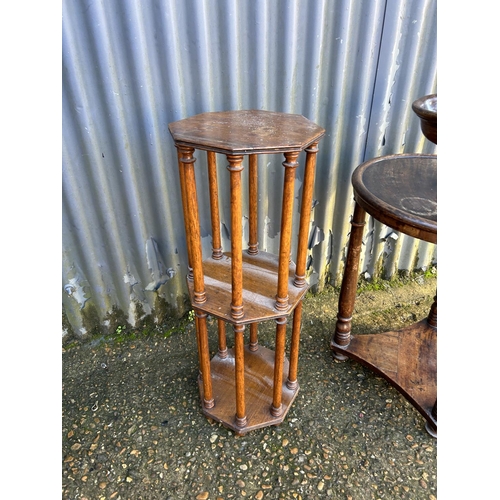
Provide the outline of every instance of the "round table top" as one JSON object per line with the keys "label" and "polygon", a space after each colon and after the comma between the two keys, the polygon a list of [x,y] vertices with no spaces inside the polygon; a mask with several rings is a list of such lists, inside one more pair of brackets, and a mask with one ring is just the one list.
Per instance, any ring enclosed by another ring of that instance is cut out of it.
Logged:
{"label": "round table top", "polygon": [[433,243],[437,243],[437,155],[413,154],[397,154],[372,159],[358,166],[353,173],[352,178],[355,200],[369,214],[384,224],[394,229],[416,238]]}

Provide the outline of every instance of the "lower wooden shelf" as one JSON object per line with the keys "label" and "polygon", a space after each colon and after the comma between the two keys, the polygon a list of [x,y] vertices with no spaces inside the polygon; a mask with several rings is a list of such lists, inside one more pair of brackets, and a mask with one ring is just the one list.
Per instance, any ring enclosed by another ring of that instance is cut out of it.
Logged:
{"label": "lower wooden shelf", "polygon": [[351,335],[350,345],[343,348],[339,346],[332,346],[337,354],[343,354],[366,366],[384,378],[409,400],[412,405],[418,410],[427,421],[431,429],[437,429],[437,423],[432,414],[432,410],[437,398],[437,330],[428,324],[427,318],[401,330],[372,334]]}
{"label": "lower wooden shelf", "polygon": [[[299,390],[298,384],[293,390],[287,387],[286,382],[288,373],[289,363],[285,356],[283,368],[282,399],[282,414],[278,417],[273,416],[270,411],[273,398],[273,385],[275,352],[260,345],[257,351],[251,351],[247,345],[244,350],[245,362],[245,397],[247,424],[244,428],[238,427],[235,422],[235,358],[233,349],[227,349],[227,357],[222,358],[217,354],[213,357],[210,364],[212,381],[212,387],[215,405],[211,409],[202,408],[203,413],[208,417],[221,423],[241,435],[253,430],[271,425],[279,425],[284,419]],[[201,375],[198,380],[201,398],[202,402],[204,398]]]}

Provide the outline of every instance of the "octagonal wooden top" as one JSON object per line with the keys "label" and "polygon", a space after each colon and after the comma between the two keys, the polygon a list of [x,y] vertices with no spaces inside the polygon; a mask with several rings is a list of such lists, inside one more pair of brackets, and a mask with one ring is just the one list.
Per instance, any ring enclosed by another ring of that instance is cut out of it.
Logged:
{"label": "octagonal wooden top", "polygon": [[237,111],[209,112],[200,114],[184,119],[169,124],[169,129],[176,145],[186,146],[226,154],[250,154],[301,151],[311,144],[319,140],[325,133],[324,129],[301,115],[257,110],[235,110]]}

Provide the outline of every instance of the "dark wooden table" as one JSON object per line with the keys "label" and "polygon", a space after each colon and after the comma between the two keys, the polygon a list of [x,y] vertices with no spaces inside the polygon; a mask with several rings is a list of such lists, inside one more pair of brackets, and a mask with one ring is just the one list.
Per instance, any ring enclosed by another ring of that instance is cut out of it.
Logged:
{"label": "dark wooden table", "polygon": [[[299,389],[297,375],[302,300],[308,288],[306,277],[306,257],[318,142],[324,134],[324,129],[300,115],[253,110],[202,113],[168,125],[177,149],[189,264],[187,281],[192,306],[195,311],[200,368],[199,385],[204,414],[240,434],[258,428],[282,423]],[[258,154],[284,154],[283,190],[279,254],[275,255],[259,250],[257,238],[258,178]],[[213,249],[210,256],[202,256],[197,189],[195,177],[195,150],[206,151],[210,205]],[[221,243],[217,165],[217,153],[226,156],[230,187],[231,227],[231,248],[224,251]],[[299,154],[306,151],[296,257],[296,263],[290,261],[295,178]],[[244,159],[248,165],[249,239],[247,249],[242,248],[242,199]],[[267,320],[276,321],[276,341],[274,351],[258,344],[258,323]],[[211,360],[208,345],[207,314],[218,319],[218,352]],[[287,324],[289,315],[293,315],[289,360],[284,356]],[[234,332],[234,348],[227,348],[225,324],[231,324]],[[245,346],[244,333],[249,325],[249,339]]]}
{"label": "dark wooden table", "polygon": [[363,364],[385,378],[410,401],[426,420],[426,428],[431,435],[437,436],[437,390],[436,386],[437,360],[437,298],[435,298],[428,317],[404,329],[378,334],[350,335],[359,271],[359,262],[364,226],[367,213],[387,226],[413,237],[432,243],[437,243],[437,155],[400,154],[372,159],[357,167],[352,176],[355,204],[347,257],[339,300],[339,307],[335,331],[330,342],[335,358],[343,360],[349,357]]}

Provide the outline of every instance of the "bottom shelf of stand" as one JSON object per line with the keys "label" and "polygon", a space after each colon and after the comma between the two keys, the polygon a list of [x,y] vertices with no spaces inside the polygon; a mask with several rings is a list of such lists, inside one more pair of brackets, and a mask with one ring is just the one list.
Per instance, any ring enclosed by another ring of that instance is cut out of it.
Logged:
{"label": "bottom shelf of stand", "polygon": [[[275,352],[259,345],[258,350],[251,352],[247,344],[244,351],[245,363],[245,397],[247,424],[243,429],[235,424],[236,405],[235,398],[235,364],[234,349],[227,349],[227,358],[220,358],[217,353],[211,361],[211,369],[212,387],[215,404],[213,408],[207,409],[203,407],[202,411],[208,417],[223,424],[240,435],[244,434],[252,430],[272,425],[279,425],[284,419],[298,393],[299,386],[292,390],[285,385],[288,377],[289,363],[285,356],[283,371],[282,394],[282,414],[278,417],[273,416],[270,411],[273,398],[274,360]],[[203,402],[203,385],[200,375],[199,380],[199,387],[201,399]]]}

